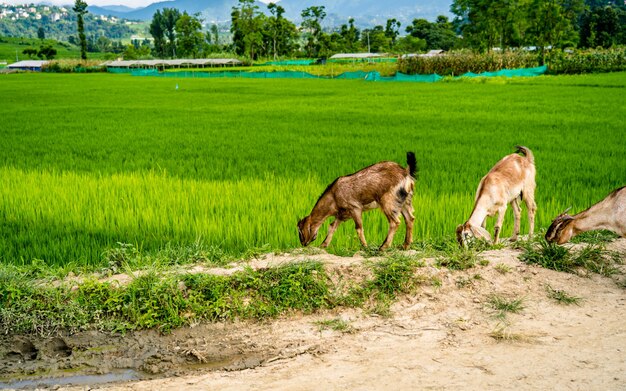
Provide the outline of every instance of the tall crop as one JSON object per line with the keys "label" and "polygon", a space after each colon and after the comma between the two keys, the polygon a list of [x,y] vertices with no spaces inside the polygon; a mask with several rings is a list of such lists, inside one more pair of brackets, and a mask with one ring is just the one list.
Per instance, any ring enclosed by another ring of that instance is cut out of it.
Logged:
{"label": "tall crop", "polygon": [[[299,246],[295,222],[309,213],[320,193],[336,178],[381,160],[393,160],[405,165],[406,151],[415,151],[420,169],[414,198],[416,238],[437,238],[453,235],[455,226],[468,218],[479,179],[518,143],[528,146],[535,153],[537,164],[538,227],[546,227],[554,216],[570,205],[579,211],[624,184],[626,137],[623,121],[626,109],[622,103],[625,74],[549,77],[504,82],[417,84],[324,80],[170,79],[113,75],[25,74],[4,76],[0,83],[0,94],[5,97],[0,112],[0,262],[28,263],[35,259],[58,264],[103,265],[105,251],[126,242],[146,251],[199,242],[222,248],[229,255],[243,255],[256,248],[287,249]],[[381,244],[388,224],[380,212],[367,212],[364,221],[364,232],[370,244]],[[351,222],[339,228],[329,251],[357,250],[360,246]],[[509,211],[503,234],[510,235],[512,215]],[[524,211],[522,233],[528,230]],[[324,226],[316,243],[320,243],[325,233]]]}

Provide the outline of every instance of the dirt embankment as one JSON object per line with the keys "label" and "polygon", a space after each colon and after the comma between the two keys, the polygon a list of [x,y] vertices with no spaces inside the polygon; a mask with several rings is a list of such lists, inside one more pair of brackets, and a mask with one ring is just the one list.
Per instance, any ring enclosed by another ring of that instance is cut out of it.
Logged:
{"label": "dirt embankment", "polygon": [[[517,260],[518,252],[511,250],[497,250],[482,253],[490,264],[461,272],[425,267],[423,273],[442,281],[440,285],[425,284],[416,294],[402,298],[392,306],[392,316],[387,318],[368,314],[360,310],[342,310],[307,316],[293,316],[266,322],[246,322],[203,324],[176,330],[168,336],[153,332],[137,332],[119,336],[88,332],[45,339],[4,336],[0,339],[0,374],[32,373],[50,377],[80,375],[69,378],[67,386],[62,380],[41,380],[28,383],[0,383],[0,386],[53,386],[60,383],[60,389],[84,389],[85,385],[113,390],[143,390],[166,389],[204,390],[209,389],[232,390],[395,389],[529,389],[626,390],[626,290],[616,279],[598,276],[582,277],[526,265]],[[510,299],[521,299],[522,311],[499,319],[488,303],[493,295]],[[343,258],[323,255],[311,256],[347,273],[359,273],[361,257]],[[578,304],[564,305],[547,296],[547,286],[581,299]],[[270,257],[252,263],[253,268],[291,261],[295,257]],[[619,239],[608,247],[626,253],[626,239]],[[343,325],[338,331],[321,325],[322,321]],[[101,381],[128,380],[132,381],[95,384]],[[228,273],[224,270],[210,270],[214,273]]]}

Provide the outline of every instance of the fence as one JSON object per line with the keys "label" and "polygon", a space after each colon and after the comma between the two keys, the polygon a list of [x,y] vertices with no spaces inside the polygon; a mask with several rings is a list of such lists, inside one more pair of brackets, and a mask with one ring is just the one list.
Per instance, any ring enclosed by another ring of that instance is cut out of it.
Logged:
{"label": "fence", "polygon": [[[362,71],[349,72],[345,72],[334,77],[314,75],[306,72],[296,71],[259,72],[237,71],[211,72],[194,72],[190,71],[172,72],[160,72],[154,69],[109,68],[107,72],[116,73],[129,73],[134,76],[147,76],[171,78],[243,78],[266,79],[332,79],[355,80],[378,81],[423,82],[436,82],[444,78],[436,74],[426,75],[409,75],[397,72],[394,76],[381,76],[379,72],[375,71],[366,72]],[[456,78],[493,77],[532,77],[545,74],[547,70],[547,66],[542,66],[534,68],[504,69],[494,72],[488,72],[477,74],[471,72],[455,77]]]}

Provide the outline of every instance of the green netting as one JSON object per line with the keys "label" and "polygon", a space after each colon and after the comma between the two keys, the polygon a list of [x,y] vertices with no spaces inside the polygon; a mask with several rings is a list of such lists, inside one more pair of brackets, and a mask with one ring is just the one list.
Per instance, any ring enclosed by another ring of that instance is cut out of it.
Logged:
{"label": "green netting", "polygon": [[340,59],[329,59],[325,61],[332,63],[336,63],[340,64],[347,63],[358,63],[362,62],[373,63],[394,63],[398,61],[397,58],[344,58]]}
{"label": "green netting", "polygon": [[123,74],[132,73],[133,69],[129,68],[122,68],[108,67],[107,70],[107,72],[117,74]]}
{"label": "green netting", "polygon": [[486,72],[477,74],[470,72],[461,75],[461,77],[497,77],[501,76],[506,77],[530,77],[537,76],[545,74],[547,70],[547,66],[544,65],[539,67],[531,68],[522,68],[509,70],[505,69],[493,72]]}
{"label": "green netting", "polygon": [[280,66],[291,65],[305,65],[303,66],[315,64],[316,60],[314,59],[303,59],[301,60],[291,60],[275,61],[271,61],[261,64],[254,64],[255,66],[274,65]]}
{"label": "green netting", "polygon": [[[183,71],[175,72],[160,72],[155,69],[139,69],[117,68],[109,68],[108,71],[112,73],[129,73],[134,76],[150,76],[174,78],[244,78],[267,79],[340,79],[351,80],[384,81],[427,82],[436,82],[443,78],[438,74],[424,75],[409,75],[398,72],[393,76],[382,77],[378,71],[367,72],[363,71],[345,72],[335,77],[314,75],[306,72],[296,71],[260,72],[236,71],[212,72]],[[532,68],[525,68],[509,70],[505,69],[494,72],[488,72],[477,74],[469,72],[457,77],[496,77],[500,76],[509,77],[529,77],[543,75],[547,70],[546,66]]]}
{"label": "green netting", "polygon": [[389,77],[381,78],[382,81],[398,81],[421,82],[436,82],[443,78],[437,74],[425,75],[421,75],[417,74],[415,75],[411,75],[405,74],[398,72],[395,76]]}

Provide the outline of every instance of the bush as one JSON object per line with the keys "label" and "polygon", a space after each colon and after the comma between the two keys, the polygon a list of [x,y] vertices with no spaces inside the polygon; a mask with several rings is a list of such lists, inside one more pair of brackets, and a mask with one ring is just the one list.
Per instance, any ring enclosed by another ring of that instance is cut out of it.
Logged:
{"label": "bush", "polygon": [[106,72],[107,68],[101,65],[103,61],[99,60],[89,60],[85,61],[77,60],[59,60],[57,61],[52,61],[46,64],[42,68],[42,72],[63,73],[75,73],[73,72],[81,73]]}

